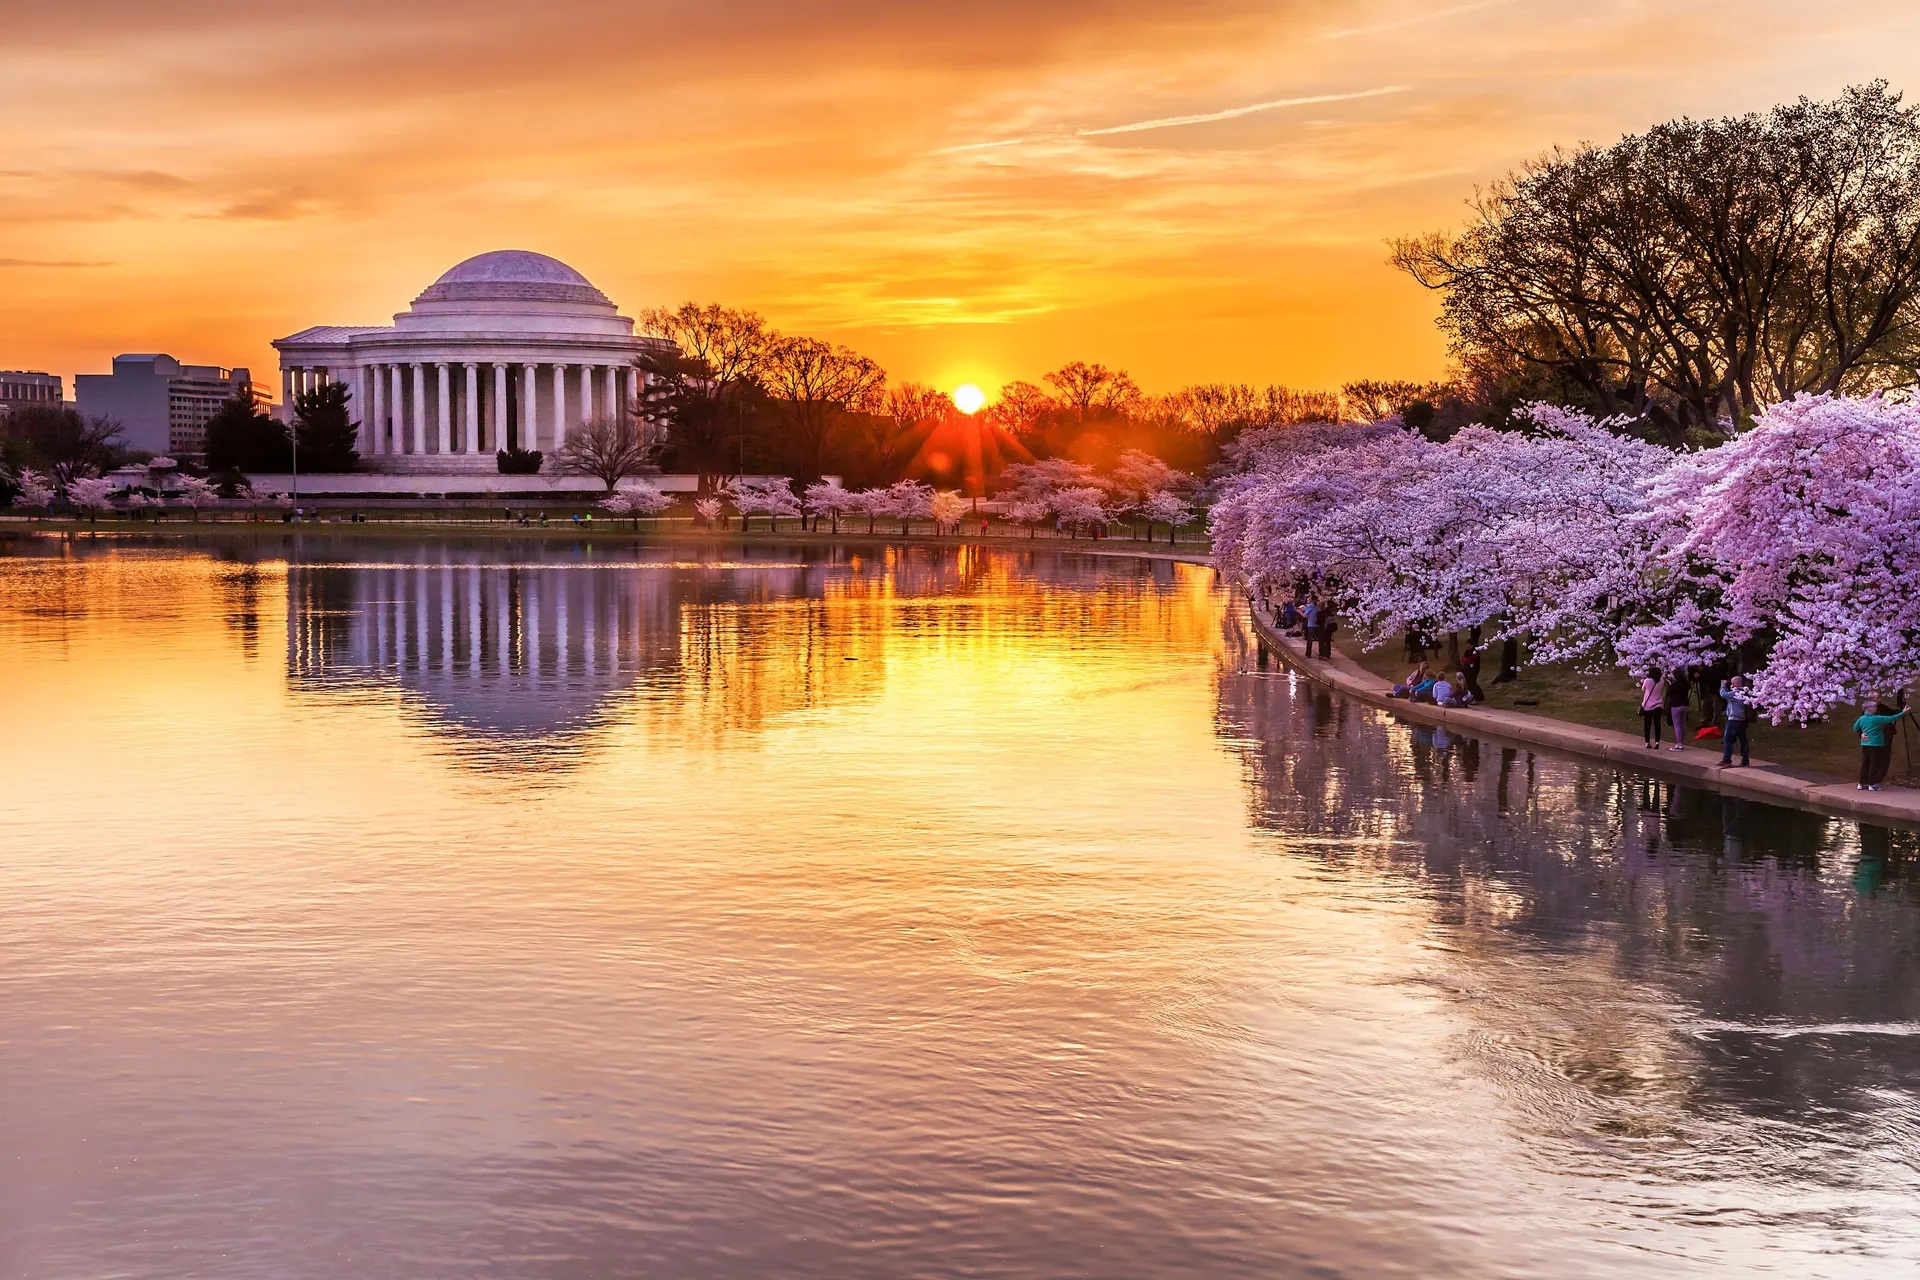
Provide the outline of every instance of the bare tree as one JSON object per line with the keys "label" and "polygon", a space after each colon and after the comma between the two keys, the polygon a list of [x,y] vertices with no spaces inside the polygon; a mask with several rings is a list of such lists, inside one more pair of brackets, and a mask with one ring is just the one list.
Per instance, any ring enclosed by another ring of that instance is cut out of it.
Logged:
{"label": "bare tree", "polygon": [[864,433],[878,469],[884,477],[896,477],[924,436],[952,416],[955,411],[951,397],[945,392],[924,384],[908,382],[887,390],[877,413],[866,415],[862,420]]}
{"label": "bare tree", "polygon": [[1046,390],[1030,382],[1016,381],[1002,387],[996,400],[983,411],[990,423],[1018,440],[1029,441],[1039,438],[1059,411],[1060,406]]}
{"label": "bare tree", "polygon": [[674,342],[676,351],[647,353],[637,361],[648,384],[639,412],[666,427],[674,462],[699,474],[698,492],[710,493],[737,470],[746,439],[764,402],[760,383],[767,355],[776,338],[759,315],[751,311],[689,302],[677,308],[642,311],[639,323],[645,332]]}
{"label": "bare tree", "polygon": [[607,417],[597,417],[570,431],[558,453],[563,470],[599,478],[611,494],[622,479],[642,474],[649,469],[665,443],[665,431],[648,419],[618,414]]}
{"label": "bare tree", "polygon": [[74,410],[49,406],[24,406],[12,413],[5,424],[7,433],[27,443],[30,457],[45,467],[59,487],[105,470],[114,462],[115,450],[113,442],[122,430],[118,421],[102,416],[84,417]]}
{"label": "bare tree", "polygon": [[768,353],[762,375],[767,389],[786,415],[799,471],[806,480],[819,478],[827,437],[836,417],[848,411],[870,411],[877,408],[886,375],[877,363],[847,348],[805,337],[788,337],[775,340]]}
{"label": "bare tree", "polygon": [[1763,406],[1802,392],[1866,392],[1910,381],[1920,342],[1920,113],[1878,81],[1821,104],[1803,99],[1766,114],[1703,122],[1677,120],[1612,145],[1552,153],[1478,195],[1465,230],[1396,242],[1393,263],[1444,296],[1442,323],[1465,370],[1521,366],[1540,369],[1606,414],[1631,414],[1676,444],[1691,431],[1750,420]]}
{"label": "bare tree", "polygon": [[1067,410],[1082,424],[1095,416],[1125,413],[1140,397],[1139,389],[1126,372],[1109,369],[1102,365],[1076,361],[1044,376],[1053,387]]}

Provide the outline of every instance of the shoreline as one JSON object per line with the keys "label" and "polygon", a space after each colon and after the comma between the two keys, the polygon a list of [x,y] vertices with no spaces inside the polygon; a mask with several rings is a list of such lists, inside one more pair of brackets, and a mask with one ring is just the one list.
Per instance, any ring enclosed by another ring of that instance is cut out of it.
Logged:
{"label": "shoreline", "polygon": [[1409,722],[1441,726],[1460,733],[1563,754],[1743,798],[1792,807],[1850,820],[1920,829],[1920,791],[1906,789],[1866,792],[1855,790],[1855,784],[1832,776],[1770,764],[1756,758],[1749,768],[1721,767],[1717,747],[1677,754],[1667,749],[1649,750],[1633,735],[1524,713],[1477,708],[1447,708],[1389,698],[1391,685],[1340,653],[1329,660],[1307,658],[1303,642],[1282,635],[1276,623],[1258,605],[1248,602],[1249,616],[1260,648],[1277,656],[1286,666],[1340,694]]}
{"label": "shoreline", "polygon": [[695,545],[815,545],[825,547],[981,547],[1000,550],[1042,550],[1211,565],[1211,550],[1202,542],[1150,543],[1137,539],[1008,535],[949,534],[902,534],[881,529],[873,533],[751,529],[643,528],[637,532],[609,518],[588,526],[560,520],[525,526],[504,521],[463,521],[426,518],[345,523],[320,522],[293,524],[280,521],[169,521],[158,523],[0,520],[0,542],[51,538],[106,542],[185,539],[200,535],[286,540],[314,537],[465,537],[503,539],[580,540],[626,544]]}

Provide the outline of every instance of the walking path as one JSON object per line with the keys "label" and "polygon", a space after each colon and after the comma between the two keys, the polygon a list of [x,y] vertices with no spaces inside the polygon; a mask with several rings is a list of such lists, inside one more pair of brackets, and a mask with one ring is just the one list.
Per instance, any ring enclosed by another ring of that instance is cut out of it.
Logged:
{"label": "walking path", "polygon": [[1667,749],[1650,750],[1631,734],[1585,726],[1524,713],[1480,708],[1446,708],[1389,698],[1392,685],[1338,652],[1330,661],[1306,657],[1303,641],[1283,635],[1272,616],[1256,604],[1249,607],[1261,645],[1295,669],[1346,696],[1409,721],[1443,726],[1467,734],[1541,747],[1681,781],[1724,793],[1868,822],[1920,827],[1920,790],[1856,791],[1855,783],[1754,759],[1750,768],[1721,767],[1718,744],[1677,753]]}

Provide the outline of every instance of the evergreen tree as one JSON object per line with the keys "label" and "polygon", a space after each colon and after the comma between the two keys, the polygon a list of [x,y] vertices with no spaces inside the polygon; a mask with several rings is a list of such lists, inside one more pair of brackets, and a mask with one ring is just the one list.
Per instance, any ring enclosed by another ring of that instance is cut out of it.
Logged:
{"label": "evergreen tree", "polygon": [[299,448],[299,463],[301,471],[314,473],[349,472],[356,469],[360,457],[355,449],[356,429],[349,417],[349,390],[346,384],[329,380],[314,389],[299,394],[295,401],[294,416]]}
{"label": "evergreen tree", "polygon": [[261,410],[248,391],[243,390],[223,406],[207,424],[205,461],[210,472],[221,473],[236,471],[251,473],[284,474],[292,469],[292,445],[283,426]]}

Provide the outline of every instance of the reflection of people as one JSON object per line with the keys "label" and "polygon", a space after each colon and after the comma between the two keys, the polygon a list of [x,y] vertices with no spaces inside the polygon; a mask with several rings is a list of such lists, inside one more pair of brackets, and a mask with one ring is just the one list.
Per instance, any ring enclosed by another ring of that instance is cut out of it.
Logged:
{"label": "reflection of people", "polygon": [[1746,695],[1745,678],[1735,673],[1720,684],[1719,694],[1724,706],[1723,753],[1722,766],[1731,765],[1734,742],[1738,740],[1741,753],[1740,767],[1750,766],[1748,727],[1750,708]]}
{"label": "reflection of people", "polygon": [[1854,723],[1853,729],[1858,734],[1861,748],[1861,768],[1856,789],[1878,791],[1889,769],[1891,757],[1891,732],[1896,725],[1911,713],[1905,708],[1897,710],[1877,702],[1872,712],[1861,715]]}

